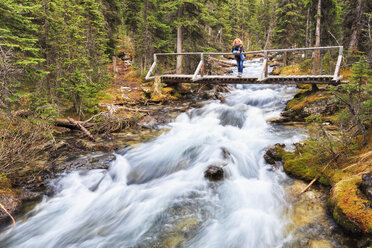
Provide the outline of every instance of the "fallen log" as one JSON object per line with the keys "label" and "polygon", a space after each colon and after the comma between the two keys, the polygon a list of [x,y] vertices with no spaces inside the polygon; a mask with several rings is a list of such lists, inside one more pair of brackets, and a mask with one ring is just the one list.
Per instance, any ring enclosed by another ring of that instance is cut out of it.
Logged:
{"label": "fallen log", "polygon": [[[79,130],[79,127],[72,123],[67,119],[55,119],[53,123],[55,126],[67,128],[75,130]],[[90,123],[78,121],[74,120],[78,123],[87,128],[88,127],[90,127],[94,125],[93,123]]]}
{"label": "fallen log", "polygon": [[77,127],[86,135],[92,140],[95,141],[95,139],[91,133],[83,126],[81,122],[75,120],[69,117],[67,117],[67,119],[69,122]]}
{"label": "fallen log", "polygon": [[32,112],[29,110],[20,110],[12,112],[12,116],[25,118],[30,116],[31,114],[32,116]]}

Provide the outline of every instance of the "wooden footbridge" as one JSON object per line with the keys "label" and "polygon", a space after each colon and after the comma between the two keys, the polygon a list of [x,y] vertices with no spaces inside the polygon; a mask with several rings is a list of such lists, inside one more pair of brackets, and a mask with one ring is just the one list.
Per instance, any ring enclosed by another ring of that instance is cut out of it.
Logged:
{"label": "wooden footbridge", "polygon": [[[145,78],[147,80],[155,79],[155,77],[160,77],[161,81],[165,83],[200,83],[223,84],[337,84],[341,83],[340,68],[343,56],[343,46],[332,46],[328,47],[299,48],[291,49],[280,49],[244,52],[243,54],[263,54],[264,56],[261,73],[257,77],[245,76],[240,77],[232,75],[204,75],[203,70],[205,62],[205,56],[223,56],[234,55],[231,53],[204,53],[200,52],[186,53],[158,53],[154,54],[154,61]],[[333,75],[303,75],[277,76],[269,75],[268,69],[269,55],[273,53],[299,52],[303,52],[311,50],[331,50],[334,49],[338,49],[339,51],[334,73]],[[192,74],[167,74],[157,75],[157,58],[160,56],[182,56],[184,55],[196,55],[200,56],[200,61],[194,73]]]}

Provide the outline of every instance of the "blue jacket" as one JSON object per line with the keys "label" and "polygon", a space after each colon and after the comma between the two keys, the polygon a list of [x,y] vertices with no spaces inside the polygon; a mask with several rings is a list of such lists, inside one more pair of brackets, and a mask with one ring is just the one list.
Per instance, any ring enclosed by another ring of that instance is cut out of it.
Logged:
{"label": "blue jacket", "polygon": [[243,60],[245,59],[245,55],[241,54],[238,54],[237,53],[239,50],[242,54],[244,51],[244,47],[242,46],[234,46],[236,47],[232,47],[232,53],[235,54],[236,54],[238,55],[235,55],[235,59],[239,60]]}

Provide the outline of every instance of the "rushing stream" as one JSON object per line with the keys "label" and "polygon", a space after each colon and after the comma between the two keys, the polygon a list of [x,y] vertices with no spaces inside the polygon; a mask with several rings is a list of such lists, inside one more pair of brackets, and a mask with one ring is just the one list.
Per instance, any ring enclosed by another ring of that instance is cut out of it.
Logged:
{"label": "rushing stream", "polygon": [[[16,228],[10,228],[0,235],[0,247],[44,247],[172,247],[219,248],[240,248],[281,247],[290,237],[288,230],[291,220],[287,213],[290,207],[283,186],[288,178],[280,169],[274,169],[263,161],[263,155],[266,148],[274,143],[284,143],[289,145],[303,139],[304,135],[296,128],[290,129],[267,123],[267,119],[279,116],[287,100],[294,96],[295,87],[274,85],[249,85],[236,87],[227,95],[224,103],[215,100],[206,102],[204,107],[180,114],[174,122],[167,125],[170,129],[154,140],[137,146],[117,155],[117,159],[108,170],[94,170],[87,172],[73,172],[63,176],[54,182],[58,192],[52,197],[46,198],[24,217],[18,221]],[[223,164],[226,174],[224,180],[217,182],[210,182],[204,178],[204,172],[208,165]],[[245,75],[255,75],[262,69],[259,60],[248,62],[249,67],[245,69]]]}

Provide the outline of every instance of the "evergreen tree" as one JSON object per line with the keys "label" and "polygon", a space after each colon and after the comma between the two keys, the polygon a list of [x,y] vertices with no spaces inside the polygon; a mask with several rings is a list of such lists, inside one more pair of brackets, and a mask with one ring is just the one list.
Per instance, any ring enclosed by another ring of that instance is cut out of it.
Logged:
{"label": "evergreen tree", "polygon": [[47,63],[45,66],[50,73],[46,79],[45,84],[51,91],[49,97],[61,107],[66,100],[72,100],[74,109],[80,117],[84,111],[94,111],[94,106],[98,90],[104,87],[108,79],[106,66],[107,62],[107,56],[104,52],[108,50],[104,22],[104,18],[100,10],[101,5],[94,0],[83,0],[78,2],[71,0],[64,1],[60,0],[47,0],[45,7],[46,20],[49,24],[47,29],[44,30],[43,37],[46,37],[43,48]]}
{"label": "evergreen tree", "polygon": [[33,14],[40,6],[28,1],[19,2],[14,0],[4,0],[0,2],[0,66],[0,106],[4,108],[9,112],[11,107],[11,102],[15,100],[17,96],[16,90],[20,85],[21,81],[31,82],[37,78],[41,71],[36,70],[36,65],[43,61],[39,55],[40,50],[37,46],[37,40],[35,35],[39,26],[33,23]]}
{"label": "evergreen tree", "polygon": [[305,25],[304,21],[304,17],[300,11],[304,6],[302,1],[292,0],[285,0],[280,2],[278,8],[275,13],[277,20],[277,25],[275,29],[275,43],[278,48],[282,48],[299,47],[304,46],[305,40],[305,31],[304,29]]}

